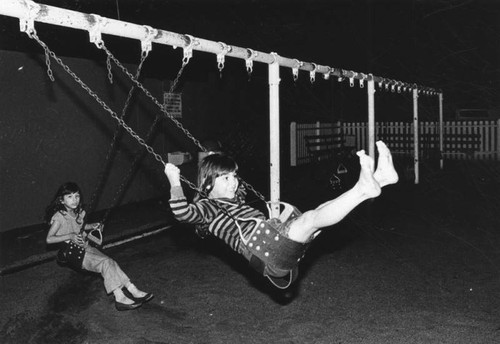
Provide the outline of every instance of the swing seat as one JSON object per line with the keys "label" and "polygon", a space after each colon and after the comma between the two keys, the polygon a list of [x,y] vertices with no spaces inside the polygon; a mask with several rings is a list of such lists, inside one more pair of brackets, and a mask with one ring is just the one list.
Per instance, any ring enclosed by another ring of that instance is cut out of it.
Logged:
{"label": "swing seat", "polygon": [[309,245],[293,241],[282,235],[277,229],[275,223],[270,223],[273,219],[269,221],[258,219],[246,219],[242,221],[256,221],[255,229],[249,234],[244,241],[246,254],[243,255],[248,259],[251,266],[257,271],[265,276],[277,287],[284,289],[288,287],[297,276],[297,268],[298,264],[303,257]]}
{"label": "swing seat", "polygon": [[[249,261],[251,267],[261,274],[268,278],[273,285],[281,289],[287,289],[298,276],[298,264],[303,257],[309,245],[293,241],[281,234],[279,229],[282,224],[278,219],[274,218],[267,221],[260,219],[253,218],[251,219],[243,219],[240,221],[255,221],[255,226],[251,233],[245,238],[241,237],[244,244],[246,253],[243,254]],[[292,212],[288,217],[290,220],[294,216]]]}

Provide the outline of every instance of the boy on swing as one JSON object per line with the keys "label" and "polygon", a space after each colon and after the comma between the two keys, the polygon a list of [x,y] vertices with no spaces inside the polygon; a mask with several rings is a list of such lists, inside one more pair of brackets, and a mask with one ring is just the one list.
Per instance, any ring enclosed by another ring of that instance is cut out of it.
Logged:
{"label": "boy on swing", "polygon": [[272,219],[267,220],[262,212],[249,206],[244,203],[244,191],[239,182],[237,174],[238,167],[234,160],[229,157],[219,154],[210,155],[204,158],[200,165],[198,173],[198,188],[208,199],[196,195],[193,203],[188,203],[180,183],[180,170],[174,165],[167,163],[164,170],[171,187],[171,197],[169,202],[175,218],[181,222],[200,226],[207,232],[221,239],[235,251],[243,255],[254,269],[268,278],[278,288],[287,288],[297,277],[298,263],[305,253],[309,243],[325,228],[340,222],[344,217],[365,200],[379,196],[382,187],[398,182],[398,175],[394,168],[390,151],[382,141],[376,142],[379,155],[376,171],[373,159],[362,150],[357,152],[361,169],[358,181],[352,188],[333,200],[328,201],[311,210],[301,213],[294,206],[285,220]]}

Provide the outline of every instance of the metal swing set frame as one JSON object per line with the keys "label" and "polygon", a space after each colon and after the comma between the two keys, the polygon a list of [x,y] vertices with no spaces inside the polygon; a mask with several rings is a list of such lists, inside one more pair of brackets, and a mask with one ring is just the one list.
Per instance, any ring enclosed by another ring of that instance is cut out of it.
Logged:
{"label": "metal swing set frame", "polygon": [[[98,45],[102,33],[141,41],[141,44],[162,44],[174,47],[184,47],[184,61],[191,59],[194,50],[215,54],[219,72],[223,71],[225,58],[230,57],[244,60],[247,73],[251,75],[254,62],[268,64],[270,142],[269,151],[270,191],[271,217],[279,217],[280,181],[280,150],[279,133],[280,114],[279,99],[280,67],[292,69],[294,81],[298,78],[299,71],[308,72],[311,83],[315,82],[317,73],[327,80],[334,76],[340,81],[349,80],[351,87],[358,81],[361,88],[367,83],[368,109],[368,155],[375,157],[375,112],[374,101],[375,87],[377,83],[380,89],[412,92],[414,103],[414,127],[418,129],[418,95],[439,96],[439,120],[441,129],[443,120],[442,107],[443,96],[441,91],[432,88],[348,70],[341,69],[281,56],[274,52],[268,53],[191,36],[148,27],[136,24],[41,4],[28,0],[3,0],[0,9],[0,15],[19,18],[21,30],[31,35],[34,30],[34,23],[38,22],[88,31],[92,41]],[[414,131],[415,182],[418,183],[418,132]],[[150,94],[129,71],[124,70],[137,87],[141,88],[151,98]],[[147,144],[143,146],[161,162],[161,158]],[[440,129],[440,149],[442,152],[443,138],[443,131]],[[127,129],[127,131],[141,143],[140,139]],[[120,125],[125,123],[115,114]],[[153,100],[160,108],[163,106],[157,100]],[[151,30],[156,34],[151,37]],[[107,50],[104,45],[100,48]]]}

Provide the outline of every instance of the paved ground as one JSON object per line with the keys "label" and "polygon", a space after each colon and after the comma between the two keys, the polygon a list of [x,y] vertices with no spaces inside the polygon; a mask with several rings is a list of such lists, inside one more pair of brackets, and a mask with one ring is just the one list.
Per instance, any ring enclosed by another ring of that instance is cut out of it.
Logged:
{"label": "paved ground", "polygon": [[[99,276],[74,272],[51,261],[2,275],[0,279],[0,343],[453,343],[500,343],[500,294],[498,212],[500,208],[498,166],[481,164],[473,165],[458,164],[442,172],[423,169],[424,176],[419,187],[404,181],[386,190],[383,197],[374,202],[367,202],[339,225],[324,233],[314,242],[301,266],[302,276],[291,290],[279,291],[251,271],[244,261],[214,240],[197,238],[191,228],[177,225],[145,238],[107,249],[138,286],[156,295],[151,302],[134,311],[118,312],[114,309],[112,296],[106,296]],[[283,179],[284,200],[290,199],[302,209],[314,201],[320,201],[336,193],[328,187],[328,179],[320,174],[298,171],[293,178]],[[168,214],[156,199],[146,207],[138,204],[126,211],[115,225],[126,232],[128,227],[161,228],[168,220]]]}

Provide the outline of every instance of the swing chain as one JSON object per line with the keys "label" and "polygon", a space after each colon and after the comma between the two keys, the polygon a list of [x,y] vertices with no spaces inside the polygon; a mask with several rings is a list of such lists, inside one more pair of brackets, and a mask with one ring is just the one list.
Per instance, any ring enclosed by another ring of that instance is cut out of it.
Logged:
{"label": "swing chain", "polygon": [[[208,152],[208,149],[203,146],[200,141],[195,138],[184,126],[167,111],[165,105],[160,104],[160,103],[123,65],[116,58],[103,43],[101,47],[111,58],[114,62],[146,95],[148,97],[161,109],[162,113],[166,116],[190,139],[200,150],[204,152]],[[246,182],[242,180],[242,184],[248,189],[254,193],[258,198],[265,202],[265,197],[252,186]],[[183,62],[183,66],[179,72],[177,77],[174,81],[174,85],[177,84],[180,74],[185,66],[190,61],[188,60],[185,62]]]}
{"label": "swing chain", "polygon": [[[119,199],[122,194],[125,187],[129,183],[135,169],[135,168],[144,155],[139,151],[135,156],[135,157],[128,171],[118,189],[115,194],[115,196],[111,203],[111,205],[106,211],[101,221],[102,223],[106,222],[109,215],[112,210],[117,204]],[[158,123],[163,117],[159,114],[158,114],[149,129],[144,140],[147,144],[150,141],[154,133],[154,129],[155,129]],[[174,90],[186,65],[182,64],[176,78],[170,88],[168,93],[173,93]],[[147,55],[142,54],[141,65],[143,61]],[[139,73],[137,73],[136,77],[139,78]],[[135,88],[135,86],[132,87]]]}
{"label": "swing chain", "polygon": [[112,70],[111,61],[109,57],[109,55],[106,60],[107,69],[108,73],[108,79],[111,85],[112,83],[113,85],[113,77]]}
{"label": "swing chain", "polygon": [[52,51],[48,48],[46,44],[39,39],[37,35],[33,35],[33,37],[49,54],[81,87],[92,97],[100,104],[103,109],[107,112],[134,138],[143,146],[146,148],[149,153],[153,155],[156,160],[164,165],[166,164],[160,155],[155,152],[152,147],[146,144],[144,140],[135,133],[132,128],[127,125],[104,101],[100,99],[98,95],[87,86],[62,60]]}
{"label": "swing chain", "polygon": [[[50,51],[46,45],[42,45],[43,48],[45,53],[45,61],[47,68],[47,74],[50,80],[54,83],[55,79],[53,75],[53,72],[51,68],[50,55]],[[35,38],[36,39],[38,38],[36,32],[31,32],[31,38]]]}
{"label": "swing chain", "polygon": [[[27,7],[27,13],[25,17],[20,18],[20,31],[26,33],[29,38],[39,40],[37,34],[36,30],[34,27],[34,19],[40,10],[40,7],[41,6],[32,1],[28,0],[25,3]],[[50,56],[50,51],[47,46],[44,44],[40,46],[44,49],[45,58],[45,62],[47,69],[47,74],[50,80],[53,82],[55,81],[51,67]]]}
{"label": "swing chain", "polygon": [[[105,159],[105,165],[99,177],[100,182],[97,185],[92,195],[91,200],[89,204],[89,213],[93,211],[96,206],[97,196],[98,192],[102,189],[104,181],[104,175],[106,171],[109,166],[109,162],[111,158],[111,154],[113,153],[117,143],[120,132],[121,126],[118,126],[115,132],[113,137]],[[135,89],[135,85],[132,86],[128,93],[127,98],[122,109],[121,118],[124,119],[131,100],[133,94]],[[139,78],[142,70],[143,64],[145,62],[147,55],[142,54],[136,73],[136,78]]]}
{"label": "swing chain", "polygon": [[[183,124],[173,117],[166,109],[165,105],[161,104],[123,65],[117,59],[107,48],[103,43],[101,47],[111,58],[114,62],[135,84],[138,87],[161,109],[162,113],[170,119],[200,150],[204,152],[208,152],[208,149],[202,145],[200,141],[195,138],[183,125]],[[246,182],[242,180],[242,184],[248,189],[254,193],[258,198],[265,202],[265,197],[252,186]],[[177,76],[176,80],[174,80],[174,85],[176,85],[179,79],[181,73],[189,61],[189,60],[183,61],[182,67]],[[197,191],[196,187],[193,188]]]}
{"label": "swing chain", "polygon": [[266,200],[264,196],[251,185],[246,182],[245,181],[241,179],[240,181],[243,186],[247,189],[254,193],[261,201],[266,202]]}
{"label": "swing chain", "polygon": [[[122,127],[159,162],[165,167],[166,163],[160,155],[150,146],[130,127],[93,91],[53,52],[48,47],[35,33],[32,37],[34,39],[40,44],[50,57],[52,57],[89,95],[96,100],[96,102],[118,122],[121,127]],[[164,108],[139,81],[113,56],[102,42],[102,48],[110,55],[113,60],[131,79],[146,95],[152,99],[154,103],[162,109],[162,112],[175,122],[177,122],[178,127],[184,131],[188,137],[192,138],[193,142],[197,142],[199,147],[206,153],[207,149],[183,127],[181,123],[175,120]],[[189,187],[204,196],[204,191],[198,189],[195,184],[194,184],[181,175],[180,179]],[[249,184],[242,180],[241,179],[242,184],[257,195],[261,200],[265,201],[264,196],[258,192]]]}
{"label": "swing chain", "polygon": [[[189,137],[195,144],[199,148],[204,152],[207,151],[195,137],[177,120],[166,110],[164,105],[159,102],[131,73],[126,69],[107,48],[103,43],[101,47],[121,70],[134,82],[136,86],[140,88],[145,94],[149,98],[160,108],[164,115],[168,117],[177,127],[183,131],[185,135]],[[188,61],[182,63],[187,66]]]}

